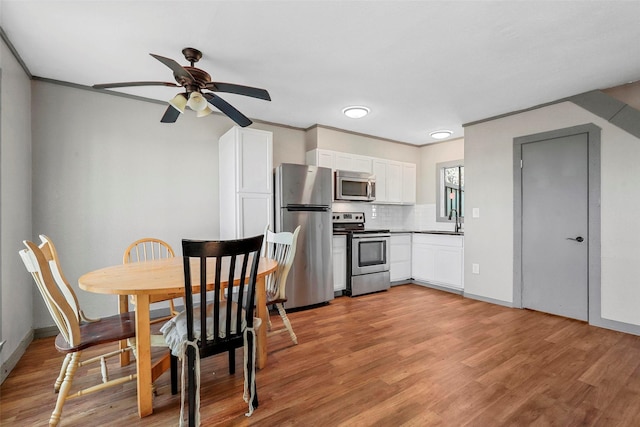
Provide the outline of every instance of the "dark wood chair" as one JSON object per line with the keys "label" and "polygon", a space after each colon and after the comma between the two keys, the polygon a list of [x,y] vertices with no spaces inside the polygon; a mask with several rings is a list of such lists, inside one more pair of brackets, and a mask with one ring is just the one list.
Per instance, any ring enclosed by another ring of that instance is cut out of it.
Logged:
{"label": "dark wood chair", "polygon": [[[48,309],[60,332],[55,341],[56,350],[66,355],[54,386],[54,391],[58,393],[57,402],[49,421],[49,426],[56,426],[60,421],[63,406],[66,400],[102,390],[107,387],[116,386],[135,379],[135,374],[109,380],[106,359],[132,350],[131,347],[113,351],[85,360],[81,360],[82,351],[93,346],[125,340],[135,337],[135,322],[134,313],[129,312],[99,319],[91,319],[85,316],[80,308],[76,295],[63,274],[55,247],[47,236],[39,235],[42,242],[39,246],[29,241],[24,241],[26,248],[19,252],[27,270],[31,273]],[[90,363],[99,363],[101,368],[102,383],[82,389],[70,395],[72,383],[78,368]]]}
{"label": "dark wood chair", "polygon": [[[181,347],[177,352],[183,361],[182,384],[184,404],[185,371],[184,362],[186,357],[186,370],[188,389],[189,425],[199,425],[199,363],[195,363],[201,358],[228,352],[230,374],[235,373],[235,350],[240,347],[244,347],[245,401],[249,402],[249,415],[259,406],[255,382],[255,329],[260,326],[259,319],[254,319],[254,311],[257,274],[263,235],[239,240],[217,241],[182,240],[185,282],[185,311],[163,326],[163,332],[175,356],[175,336],[170,338],[171,330],[186,332],[186,336],[181,340]],[[234,289],[242,301],[244,297],[249,302],[244,309],[232,300]],[[228,277],[222,277],[222,271],[228,271]],[[193,287],[199,288],[198,292],[193,293]],[[204,282],[209,286],[199,286]],[[196,303],[205,300],[206,304]],[[178,364],[172,363],[172,368]]]}

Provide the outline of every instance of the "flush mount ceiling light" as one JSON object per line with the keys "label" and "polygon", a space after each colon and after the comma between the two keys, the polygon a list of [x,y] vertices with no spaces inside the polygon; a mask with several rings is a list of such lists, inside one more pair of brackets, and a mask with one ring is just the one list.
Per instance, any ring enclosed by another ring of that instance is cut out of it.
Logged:
{"label": "flush mount ceiling light", "polygon": [[347,117],[357,119],[357,118],[361,118],[367,115],[370,111],[370,109],[366,107],[362,106],[351,106],[344,108],[342,111]]}
{"label": "flush mount ceiling light", "polygon": [[448,130],[439,130],[430,133],[430,136],[435,139],[444,139],[450,137],[453,133],[452,131]]}

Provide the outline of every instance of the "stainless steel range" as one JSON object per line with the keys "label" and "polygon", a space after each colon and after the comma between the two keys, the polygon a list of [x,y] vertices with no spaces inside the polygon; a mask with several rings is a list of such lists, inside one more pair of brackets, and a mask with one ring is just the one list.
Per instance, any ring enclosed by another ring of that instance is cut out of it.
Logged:
{"label": "stainless steel range", "polygon": [[334,232],[344,232],[347,237],[347,283],[346,295],[355,296],[389,289],[390,285],[390,230],[365,229],[365,217],[363,212],[333,212],[332,219]]}

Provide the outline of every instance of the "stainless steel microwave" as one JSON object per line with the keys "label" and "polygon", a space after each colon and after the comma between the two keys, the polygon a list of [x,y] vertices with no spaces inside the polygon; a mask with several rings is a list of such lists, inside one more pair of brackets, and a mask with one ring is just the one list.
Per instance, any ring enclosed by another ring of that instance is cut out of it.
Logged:
{"label": "stainless steel microwave", "polygon": [[342,201],[363,201],[370,202],[375,201],[375,176],[369,173],[365,173],[349,171],[337,170],[335,173],[335,200]]}

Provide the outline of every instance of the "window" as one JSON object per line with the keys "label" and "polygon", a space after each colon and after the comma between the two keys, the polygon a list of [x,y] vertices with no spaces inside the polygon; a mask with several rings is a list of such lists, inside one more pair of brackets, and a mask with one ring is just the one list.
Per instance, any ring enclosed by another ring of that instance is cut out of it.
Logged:
{"label": "window", "polygon": [[457,213],[462,223],[464,216],[464,163],[462,159],[456,161],[440,163],[436,164],[437,178],[437,183],[436,218],[437,222],[445,222],[454,221],[447,219],[454,209],[453,216]]}

